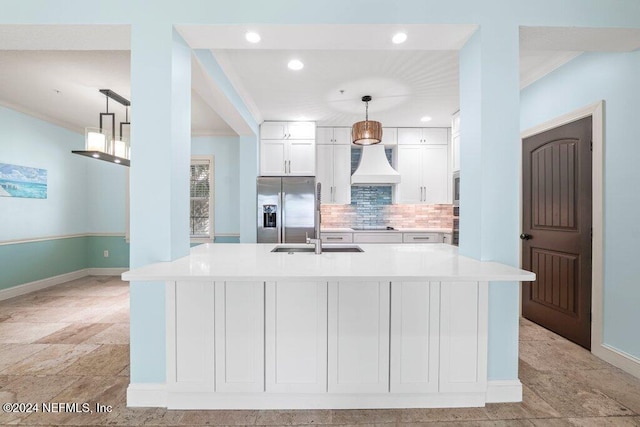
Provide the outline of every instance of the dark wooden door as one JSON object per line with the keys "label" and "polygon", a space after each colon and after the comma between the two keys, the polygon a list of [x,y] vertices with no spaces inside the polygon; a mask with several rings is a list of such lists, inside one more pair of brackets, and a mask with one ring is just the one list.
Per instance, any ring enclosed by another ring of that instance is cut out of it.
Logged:
{"label": "dark wooden door", "polygon": [[591,323],[592,215],[592,180],[591,140],[592,118],[588,117],[523,140],[523,225],[522,244],[523,268],[534,272],[538,276],[535,282],[523,283],[522,302],[522,312],[524,317],[590,350]]}

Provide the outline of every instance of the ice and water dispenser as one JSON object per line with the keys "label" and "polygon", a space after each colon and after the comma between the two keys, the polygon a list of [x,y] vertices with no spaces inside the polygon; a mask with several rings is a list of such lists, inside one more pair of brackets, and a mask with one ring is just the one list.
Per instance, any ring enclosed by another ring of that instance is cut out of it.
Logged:
{"label": "ice and water dispenser", "polygon": [[277,228],[277,205],[269,204],[271,205],[263,205],[263,228]]}

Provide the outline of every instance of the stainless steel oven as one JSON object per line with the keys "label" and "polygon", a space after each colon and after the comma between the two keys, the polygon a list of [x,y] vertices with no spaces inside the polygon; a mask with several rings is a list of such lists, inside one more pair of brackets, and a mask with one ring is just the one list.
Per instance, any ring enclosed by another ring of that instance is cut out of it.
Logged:
{"label": "stainless steel oven", "polygon": [[459,211],[460,189],[460,172],[458,171],[453,173],[453,177],[452,188],[453,192],[452,197],[454,207],[453,208],[453,227],[452,244],[458,247],[459,243]]}
{"label": "stainless steel oven", "polygon": [[453,192],[452,197],[454,206],[459,206],[460,192],[460,172],[458,171],[453,173],[453,177],[452,188]]}

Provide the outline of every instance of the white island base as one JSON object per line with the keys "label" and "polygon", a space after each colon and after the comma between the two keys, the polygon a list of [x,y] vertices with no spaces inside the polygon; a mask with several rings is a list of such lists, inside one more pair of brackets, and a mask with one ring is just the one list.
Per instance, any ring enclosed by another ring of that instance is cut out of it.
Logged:
{"label": "white island base", "polygon": [[[260,261],[242,268],[225,267],[215,252],[218,248],[201,249],[183,260],[188,264],[167,263],[154,274],[146,267],[124,274],[129,280],[152,280],[164,274],[166,289],[167,382],[163,388],[131,384],[128,393],[128,406],[160,406],[172,409],[313,409],[475,407],[494,401],[520,401],[523,394],[519,380],[496,383],[493,390],[487,379],[488,280],[532,280],[532,273],[493,263],[482,263],[462,257],[446,247],[422,249],[423,245],[408,253],[406,246],[361,245],[372,262],[377,251],[385,250],[387,271],[374,280],[359,270],[360,254],[274,254],[264,251],[273,265],[261,267]],[[477,270],[477,280],[471,280],[466,269],[472,263],[497,266],[502,273]],[[389,263],[401,268],[407,254],[414,259],[414,268],[422,271],[417,277],[412,269],[393,275]],[[279,277],[276,273],[291,262],[306,264],[306,278],[300,265]],[[452,270],[442,264],[447,261],[455,263],[459,280],[444,280]],[[393,249],[401,246],[404,255],[394,261]],[[348,263],[353,275],[338,276]],[[210,273],[193,273],[196,265]],[[202,259],[210,259],[209,268],[202,267]],[[419,261],[420,256],[429,258],[429,263]],[[247,274],[255,274],[255,280],[248,280]],[[171,274],[165,266],[175,266]],[[426,263],[432,266],[430,275]]]}

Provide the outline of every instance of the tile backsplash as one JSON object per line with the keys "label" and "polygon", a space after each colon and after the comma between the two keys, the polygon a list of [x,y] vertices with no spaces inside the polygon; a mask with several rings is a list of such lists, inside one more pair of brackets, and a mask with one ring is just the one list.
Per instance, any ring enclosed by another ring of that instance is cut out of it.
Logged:
{"label": "tile backsplash", "polygon": [[393,204],[362,206],[354,205],[352,200],[352,205],[322,205],[322,228],[343,228],[377,226],[391,226],[395,228],[432,228],[453,229],[453,206],[448,204],[424,205]]}

